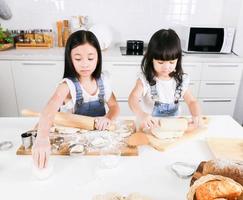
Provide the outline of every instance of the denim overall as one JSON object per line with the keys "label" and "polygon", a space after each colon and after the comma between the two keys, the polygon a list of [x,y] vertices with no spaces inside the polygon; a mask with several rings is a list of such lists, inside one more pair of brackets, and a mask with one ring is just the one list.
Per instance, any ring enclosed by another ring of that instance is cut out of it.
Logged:
{"label": "denim overall", "polygon": [[155,101],[152,113],[152,116],[157,117],[166,117],[175,116],[179,114],[178,107],[179,109],[179,102],[180,94],[180,90],[176,89],[175,94],[175,99],[174,103],[163,103],[159,101],[159,98],[158,93],[156,88],[156,84],[152,86],[150,86],[151,96],[152,94],[152,99]]}
{"label": "denim overall", "polygon": [[103,116],[106,114],[104,102],[104,96],[105,94],[103,82],[100,78],[96,80],[99,89],[98,100],[94,101],[86,102],[84,104],[83,99],[84,101],[82,92],[83,94],[80,84],[80,82],[75,78],[76,79],[71,79],[73,82],[75,86],[76,92],[76,103],[74,108],[75,114],[83,115],[88,116],[95,117],[99,116]]}

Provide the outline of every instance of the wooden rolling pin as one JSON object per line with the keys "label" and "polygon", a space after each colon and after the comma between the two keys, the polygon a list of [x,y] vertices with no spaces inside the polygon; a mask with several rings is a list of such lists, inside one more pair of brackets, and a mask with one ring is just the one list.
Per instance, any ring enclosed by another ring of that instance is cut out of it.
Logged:
{"label": "wooden rolling pin", "polygon": [[[54,119],[54,123],[58,125],[69,127],[79,128],[87,130],[94,130],[95,128],[95,118],[93,117],[86,116],[68,113],[61,112],[57,112]],[[24,116],[34,116],[39,117],[40,115],[40,113],[36,112],[26,109],[25,109],[21,111],[21,114]],[[108,129],[109,130],[113,130],[115,129],[115,125],[111,125]]]}

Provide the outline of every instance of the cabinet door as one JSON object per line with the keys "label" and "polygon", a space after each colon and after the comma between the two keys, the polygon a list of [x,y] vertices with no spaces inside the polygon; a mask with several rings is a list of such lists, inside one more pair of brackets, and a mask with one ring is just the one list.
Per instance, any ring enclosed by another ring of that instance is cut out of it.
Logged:
{"label": "cabinet door", "polygon": [[14,84],[12,74],[11,65],[11,61],[0,61],[0,67],[1,71],[0,76],[0,90],[1,94],[0,101],[0,116],[3,117],[11,117],[18,116],[18,113],[16,99]]}
{"label": "cabinet door", "polygon": [[200,80],[201,77],[202,63],[184,63],[182,64],[184,72],[188,74],[190,78],[190,80]]}
{"label": "cabinet door", "polygon": [[135,114],[131,111],[131,110],[128,104],[128,101],[126,100],[119,100],[118,102],[120,109],[120,116],[131,116]]}
{"label": "cabinet door", "polygon": [[202,71],[202,80],[209,80],[216,81],[220,80],[225,81],[230,80],[228,81],[235,80],[240,80],[241,78],[241,74],[242,68],[241,70],[241,65],[237,63],[206,63],[208,64],[204,64]]}
{"label": "cabinet door", "polygon": [[206,98],[236,98],[238,91],[239,85],[239,81],[201,81],[200,88],[199,97]]}
{"label": "cabinet door", "polygon": [[138,73],[140,72],[140,63],[133,63],[129,62],[129,63],[124,62],[120,63],[108,63],[108,62],[104,64],[105,68],[110,74],[112,85],[113,90],[118,100],[120,99],[125,100],[123,99],[128,99],[128,97],[130,93],[135,85],[136,81],[138,77]]}
{"label": "cabinet door", "polygon": [[17,61],[13,63],[13,72],[16,91],[17,100],[19,112],[21,112],[21,110],[26,108],[31,109],[38,111],[41,111],[48,101],[53,93],[54,93],[55,89],[62,78],[64,69],[64,65],[62,61],[29,61],[19,62]]}
{"label": "cabinet door", "polygon": [[191,81],[189,84],[189,89],[191,92],[193,96],[197,98],[198,97],[199,85],[200,82],[198,81]]}
{"label": "cabinet door", "polygon": [[235,105],[235,99],[201,99],[200,102],[201,107],[202,111],[202,114],[207,115],[229,115],[233,116],[234,109]]}

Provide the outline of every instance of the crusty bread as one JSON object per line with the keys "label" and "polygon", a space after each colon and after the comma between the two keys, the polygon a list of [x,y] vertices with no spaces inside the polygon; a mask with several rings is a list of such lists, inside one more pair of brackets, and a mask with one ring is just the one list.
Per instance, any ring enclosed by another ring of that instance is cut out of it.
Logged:
{"label": "crusty bread", "polygon": [[211,181],[207,182],[200,186],[196,189],[196,199],[199,200],[211,200],[217,198],[225,198],[229,200],[234,200],[240,196],[242,192],[240,187],[236,184],[227,180],[214,180],[216,181]]}
{"label": "crusty bread", "polygon": [[243,185],[243,163],[236,162],[232,161],[222,160],[213,160],[206,162],[203,167],[202,175],[212,174],[215,175],[220,175],[231,178],[242,185]]}
{"label": "crusty bread", "polygon": [[207,174],[209,175],[207,175],[203,176],[194,182],[195,183],[191,186],[187,195],[187,200],[215,200],[215,199],[219,200],[223,198],[223,199],[230,200],[242,200],[243,190],[243,186],[232,179],[224,176]]}

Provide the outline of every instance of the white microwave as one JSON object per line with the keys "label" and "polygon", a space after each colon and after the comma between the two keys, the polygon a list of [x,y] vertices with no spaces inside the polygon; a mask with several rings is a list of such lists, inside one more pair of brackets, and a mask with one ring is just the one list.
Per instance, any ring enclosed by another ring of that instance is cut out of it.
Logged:
{"label": "white microwave", "polygon": [[210,27],[196,27],[184,26],[180,26],[175,28],[175,30],[178,34],[181,40],[181,44],[183,52],[194,53],[231,53],[232,49],[233,41],[234,39],[235,29],[231,27],[226,28],[220,27],[222,28]]}

